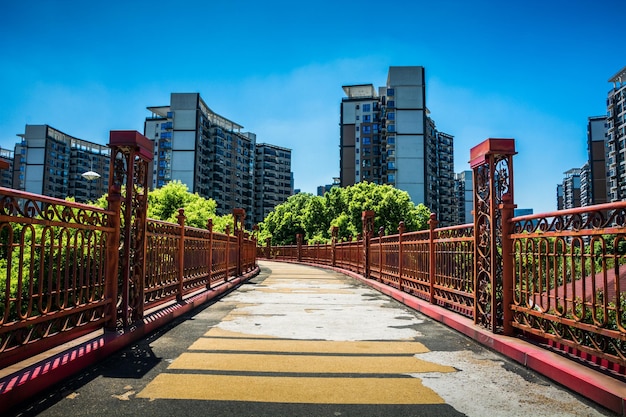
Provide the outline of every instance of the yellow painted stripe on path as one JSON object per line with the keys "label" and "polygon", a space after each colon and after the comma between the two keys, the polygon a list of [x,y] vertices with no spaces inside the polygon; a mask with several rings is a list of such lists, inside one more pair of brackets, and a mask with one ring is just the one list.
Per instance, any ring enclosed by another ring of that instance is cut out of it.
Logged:
{"label": "yellow painted stripe on path", "polygon": [[275,288],[258,288],[254,290],[256,291],[266,293],[274,293],[278,294],[282,293],[287,294],[353,294],[355,291],[348,289],[333,289],[310,287],[292,287],[288,288],[279,289]]}
{"label": "yellow painted stripe on path", "polygon": [[223,353],[189,353],[184,353],[171,363],[168,369],[205,370],[210,371],[229,371],[295,373],[357,373],[380,374],[439,372],[456,372],[453,367],[440,365],[407,356],[370,357],[366,356],[324,356],[302,355],[245,354]]}
{"label": "yellow painted stripe on path", "polygon": [[224,401],[244,401],[286,403],[342,404],[443,404],[444,400],[433,391],[423,385],[419,379],[411,378],[315,378],[281,377],[206,375],[196,375],[160,374],[143,390],[136,396],[140,398]]}
{"label": "yellow painted stripe on path", "polygon": [[252,337],[256,339],[275,339],[275,336],[259,335],[255,335],[253,336],[248,333],[236,332],[227,330],[217,327],[213,327],[204,335],[207,337],[215,337],[240,338],[245,338],[247,339]]}
{"label": "yellow painted stripe on path", "polygon": [[[251,339],[238,338],[234,339],[216,338],[209,338],[205,337],[199,339],[192,344],[189,349],[194,350],[240,351],[247,352],[251,351],[274,352],[322,353],[351,354],[412,354],[425,353],[429,351],[423,344],[418,342],[360,341],[313,341],[309,340]],[[213,328],[205,336],[213,334]]]}

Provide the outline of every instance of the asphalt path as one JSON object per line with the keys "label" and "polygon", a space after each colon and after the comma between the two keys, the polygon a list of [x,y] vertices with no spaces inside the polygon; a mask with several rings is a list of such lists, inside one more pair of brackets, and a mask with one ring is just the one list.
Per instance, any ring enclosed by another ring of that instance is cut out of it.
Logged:
{"label": "asphalt path", "polygon": [[273,416],[395,416],[600,416],[612,414],[471,340],[344,275],[318,268],[262,261],[260,274],[231,293],[184,316],[141,341],[48,391],[14,412],[12,416]]}

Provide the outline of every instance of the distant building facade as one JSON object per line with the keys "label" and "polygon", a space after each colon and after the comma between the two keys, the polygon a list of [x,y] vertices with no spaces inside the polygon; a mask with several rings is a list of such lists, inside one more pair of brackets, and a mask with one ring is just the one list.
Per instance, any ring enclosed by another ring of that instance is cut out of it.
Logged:
{"label": "distant building facade", "polygon": [[[243,208],[246,212],[246,227],[251,228],[253,224],[261,220],[257,215],[265,211],[269,201],[281,201],[277,195],[284,197],[286,188],[281,184],[277,192],[271,194],[272,200],[256,201],[255,191],[256,135],[250,132],[242,132],[243,126],[216,113],[209,108],[198,93],[170,93],[170,105],[147,107],[152,115],[145,120],[144,135],[155,142],[155,156],[151,173],[152,188],[158,188],[173,180],[178,180],[185,184],[191,192],[196,192],[203,197],[216,200],[218,215],[230,214],[234,208]],[[291,150],[283,150],[284,157],[280,157],[280,169],[290,168]],[[276,175],[284,176],[291,190],[292,173],[279,171]],[[271,145],[263,144],[264,148],[269,150]]]}
{"label": "distant building facade", "polygon": [[338,177],[334,177],[333,179],[333,183],[331,184],[322,185],[317,187],[317,196],[323,196],[325,193],[330,191],[333,187],[337,187],[340,186],[340,178]]}
{"label": "distant building facade", "polygon": [[563,183],[557,186],[557,209],[560,210],[581,207],[581,174],[582,170],[578,168],[572,168],[564,173]]}
{"label": "distant building facade", "polygon": [[386,85],[376,90],[373,84],[348,85],[343,87],[346,96],[342,99],[340,111],[340,184],[345,187],[363,181],[379,184],[389,184],[408,193],[415,204],[423,203],[437,213],[442,225],[452,224],[454,210],[453,137],[436,130],[434,123],[428,116],[425,99],[425,81],[424,68],[420,66],[393,67],[389,68]]}
{"label": "distant building facade", "polygon": [[455,208],[453,219],[453,224],[462,224],[473,223],[473,173],[470,169],[456,174],[454,175],[454,198]]}
{"label": "distant building facade", "polygon": [[8,168],[0,170],[0,186],[8,188],[13,188],[14,166],[14,150],[11,150],[0,148],[0,160],[1,160],[8,164]]}
{"label": "distant building facade", "polygon": [[293,194],[292,183],[291,160],[291,151],[290,149],[268,144],[262,143],[256,145],[256,154],[254,174],[255,182],[255,192],[254,196],[255,208],[253,220],[255,224],[260,222],[278,205],[284,202]]}
{"label": "distant building facade", "polygon": [[[77,202],[95,201],[108,191],[110,149],[106,146],[73,137],[47,125],[26,125],[25,133],[17,135],[23,139],[15,146],[13,164],[12,188],[38,194],[64,199],[68,197],[74,197]],[[89,180],[81,175],[89,171],[94,171],[100,175],[98,179]]]}
{"label": "distant building facade", "polygon": [[607,116],[588,117],[587,134],[587,139],[588,161],[582,169],[581,178],[581,205],[586,206],[605,203],[608,201],[607,196],[607,130]]}
{"label": "distant building facade", "polygon": [[608,92],[607,103],[607,116],[606,120],[607,124],[606,136],[607,146],[607,201],[621,201],[626,199],[626,170],[625,166],[626,162],[626,67],[625,67],[607,81],[613,84],[613,88]]}

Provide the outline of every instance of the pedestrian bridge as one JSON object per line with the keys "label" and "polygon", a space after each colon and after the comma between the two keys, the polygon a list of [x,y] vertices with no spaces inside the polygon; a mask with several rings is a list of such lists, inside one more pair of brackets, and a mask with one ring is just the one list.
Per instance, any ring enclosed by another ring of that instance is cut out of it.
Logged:
{"label": "pedestrian bridge", "polygon": [[[351,384],[357,392],[370,392],[372,386],[414,405],[415,400],[396,384],[400,378],[414,392],[418,384],[471,375],[449,360],[433,359],[438,348],[443,356],[453,355],[452,332],[426,343],[423,317],[429,317],[617,413],[625,416],[626,314],[626,202],[514,217],[512,158],[516,150],[512,139],[488,139],[470,151],[474,179],[474,223],[440,228],[433,212],[428,230],[407,232],[402,221],[394,235],[375,234],[376,212],[364,211],[360,236],[342,240],[335,230],[331,243],[307,245],[300,234],[295,245],[281,246],[257,242],[255,230],[245,231],[245,210],[233,209],[233,225],[218,233],[209,219],[205,227],[189,226],[183,208],[178,213],[176,224],[147,218],[147,170],[153,152],[149,141],[136,132],[111,132],[111,179],[106,209],[0,187],[0,412],[32,400],[35,395],[134,343],[142,343],[150,359],[136,372],[140,373],[163,361],[182,368],[154,379],[183,378],[189,396],[210,375],[225,395],[226,380],[247,375],[246,383],[258,381],[276,395],[270,404],[307,402],[296,385],[319,386],[329,404],[333,395],[361,404],[343,385],[323,385],[335,378],[363,376]],[[208,304],[208,312],[225,305],[226,294],[234,299],[258,294],[255,299],[226,321],[200,323],[194,315],[184,326],[201,325],[197,340],[228,343],[240,357],[222,345],[221,350],[191,349],[196,339],[181,344],[178,354],[151,355],[150,341],[168,326]],[[338,300],[349,299],[346,292],[321,285],[339,272],[378,291],[368,296],[354,296],[359,307],[329,303],[325,290]],[[138,392],[135,388],[115,394],[127,398],[145,398],[156,403],[163,390],[147,383]],[[383,294],[410,308],[387,318],[390,310],[377,308]],[[418,391],[453,405],[449,410],[460,410],[444,391],[432,387]],[[310,296],[307,310],[296,315],[288,301]],[[240,389],[243,403],[264,402],[252,389]],[[194,369],[211,353],[210,367],[223,362],[225,369]],[[275,261],[317,265],[315,269],[284,270],[288,264]],[[391,400],[379,391],[368,396],[372,402],[385,403]],[[433,369],[415,366],[417,360],[437,365]],[[361,361],[358,353],[362,346],[364,357],[376,357],[376,361]],[[200,380],[190,384],[182,375],[194,375]],[[203,336],[208,330],[231,334]],[[246,352],[244,344],[253,345],[258,351]],[[196,401],[232,401],[213,397]],[[396,355],[387,349],[411,350]],[[253,324],[245,322],[245,315],[256,318]],[[292,350],[281,353],[278,344]],[[269,269],[259,274],[259,265]]]}
{"label": "pedestrian bridge", "polygon": [[[16,415],[71,415],[79,408],[82,415],[214,415],[229,416],[324,415],[399,416],[432,415],[444,416],[525,415],[531,409],[534,416],[606,415],[607,410],[587,403],[573,393],[450,328],[436,322],[407,304],[420,308],[419,298],[403,304],[371,287],[376,283],[333,270],[288,263],[259,261],[260,273],[241,281],[237,289],[185,313],[175,321],[100,362],[93,357],[94,364],[73,378],[61,381],[43,395],[33,397],[12,411]],[[93,335],[81,343],[65,347],[55,355],[42,359],[49,367],[27,377],[33,383],[51,378],[82,355],[88,356],[87,348],[106,351],[112,340]],[[533,347],[500,339],[482,340],[533,357]],[[474,327],[473,323],[461,318],[455,326]],[[556,355],[553,363],[546,359],[545,365],[558,366],[559,359]],[[484,338],[493,338],[493,333],[482,330]]]}

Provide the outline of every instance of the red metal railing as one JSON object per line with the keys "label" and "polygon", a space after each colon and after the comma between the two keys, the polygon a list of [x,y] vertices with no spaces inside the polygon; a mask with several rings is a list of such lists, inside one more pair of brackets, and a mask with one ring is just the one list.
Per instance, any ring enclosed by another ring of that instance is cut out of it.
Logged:
{"label": "red metal railing", "polygon": [[[118,254],[119,241],[114,241],[113,236],[119,236],[109,220],[121,214],[95,207],[4,188],[0,188],[0,368],[104,326],[109,320],[116,306],[116,297],[106,295],[117,293],[108,289],[109,285],[120,286],[121,274],[107,262],[107,253]],[[236,235],[213,233],[211,223],[207,230],[184,226],[184,213],[181,209],[178,224],[148,219],[146,226],[145,271],[143,278],[144,309],[153,308],[175,299],[181,299],[188,294],[253,270],[256,265],[256,242],[239,230]]]}
{"label": "red metal railing", "polygon": [[112,231],[108,220],[114,213],[98,208],[4,188],[0,188],[0,325],[0,358],[20,360],[17,352],[21,347],[39,344],[46,346],[62,343],[101,326],[106,322],[113,300],[105,298],[106,272],[105,255],[109,237]]}
{"label": "red metal railing", "polygon": [[[508,227],[502,237],[501,251],[503,275],[511,279],[502,283],[502,292],[512,292],[512,303],[503,306],[506,316],[513,318],[504,324],[516,329],[519,334],[532,335],[539,340],[595,360],[612,369],[626,366],[626,201],[589,207],[513,218],[503,217]],[[476,320],[476,298],[475,247],[477,237],[471,224],[436,229],[436,221],[431,217],[430,230],[408,233],[399,228],[400,234],[335,244],[302,246],[300,256],[297,247],[271,247],[273,259],[329,264],[365,275],[364,271],[369,271],[368,277]]]}
{"label": "red metal railing", "polygon": [[547,339],[553,343],[575,349],[582,354],[589,354],[610,362],[626,365],[626,201],[542,214],[517,217],[511,219],[513,252],[513,296],[511,308],[513,312],[512,325],[519,330]]}

